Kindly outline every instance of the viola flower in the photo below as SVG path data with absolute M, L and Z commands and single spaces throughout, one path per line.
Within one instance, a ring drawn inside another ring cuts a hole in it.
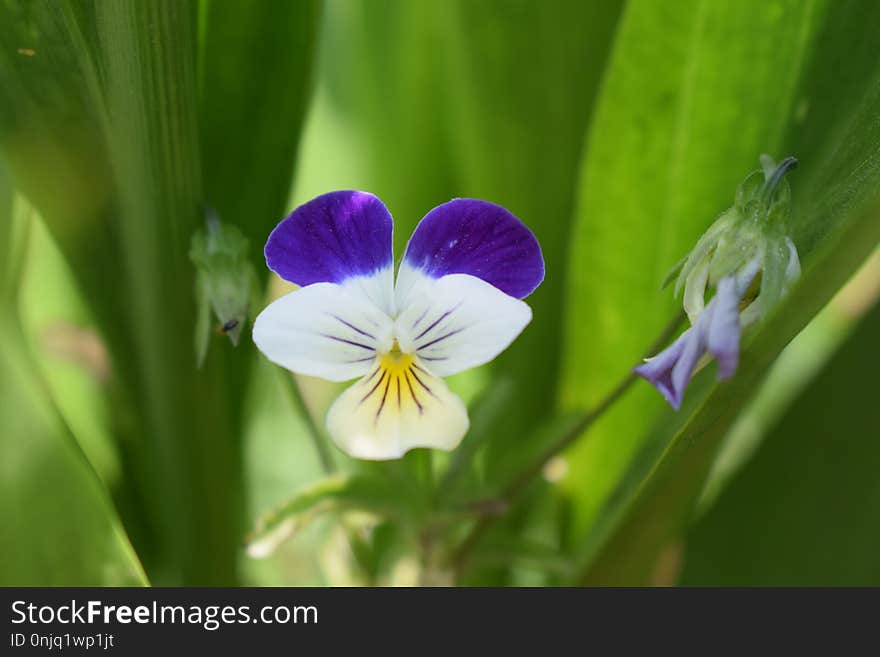
M 340 382 L 361 378 L 341 394 L 328 411 L 326 425 L 331 438 L 343 451 L 356 458 L 379 460 L 398 458 L 416 446 L 454 450 L 469 428 L 465 404 L 449 390 L 442 378 L 488 362 L 505 349 L 531 320 L 531 308 L 522 301 L 543 281 L 544 265 L 540 246 L 531 231 L 507 209 L 482 200 L 456 199 L 434 208 L 420 221 L 407 246 L 395 280 L 392 249 L 393 218 L 382 202 L 370 193 L 338 190 L 318 197 L 297 208 L 272 231 L 264 248 L 268 267 L 284 279 L 302 287 L 271 303 L 255 320 L 252 339 L 271 361 L 294 372 Z
M 733 376 L 738 368 L 741 332 L 767 315 L 801 273 L 797 250 L 789 235 L 790 189 L 783 175 L 797 165 L 794 158 L 786 158 L 778 166 L 767 156 L 761 156 L 763 171 L 752 172 L 738 188 L 735 204 L 708 229 L 688 256 L 679 263 L 667 279 L 678 274 L 675 290 L 676 297 L 684 288 L 683 306 L 692 326 L 664 351 L 635 368 L 634 372 L 655 386 L 676 411 L 680 406 L 684 392 L 695 371 L 712 356 L 718 363 L 718 380 L 725 380 Z M 706 296 L 714 287 L 715 293 L 706 304 Z

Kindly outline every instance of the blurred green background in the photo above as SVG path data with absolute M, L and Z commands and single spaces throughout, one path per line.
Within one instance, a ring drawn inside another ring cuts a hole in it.
M 880 58 L 880 6 L 872 0 L 680 0 L 253 0 L 0 0 L 0 558 L 0 585 L 409 585 L 671 585 L 880 584 L 880 415 L 876 372 L 880 369 Z M 270 277 L 260 254 L 269 230 L 295 206 L 325 191 L 354 188 L 376 193 L 394 214 L 396 254 L 427 210 L 458 195 L 483 198 L 506 206 L 534 230 L 545 253 L 547 280 L 529 299 L 535 319 L 513 346 L 493 363 L 450 380 L 470 408 L 472 430 L 453 454 L 414 452 L 398 462 L 360 464 L 344 457 L 323 436 L 323 415 L 341 386 L 284 373 L 257 354 L 246 327 L 239 345 L 213 334 L 205 366 L 197 368 L 193 335 L 198 311 L 190 243 L 208 207 L 245 235 L 260 284 L 256 309 L 290 288 Z M 659 287 L 666 273 L 725 208 L 761 153 L 801 160 L 792 177 L 793 235 L 805 270 L 800 283 L 748 340 L 736 379 L 716 384 L 713 365 L 697 376 L 677 414 L 643 381 L 548 463 L 546 453 L 621 380 L 676 313 L 677 301 Z

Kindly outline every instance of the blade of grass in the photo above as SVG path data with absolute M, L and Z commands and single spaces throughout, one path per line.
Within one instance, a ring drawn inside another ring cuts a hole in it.
M 750 400 L 762 377 L 781 350 L 811 319 L 858 268 L 880 239 L 880 198 L 877 193 L 880 182 L 880 124 L 876 119 L 880 102 L 880 68 L 875 57 L 870 56 L 880 22 L 880 7 L 868 1 L 830 4 L 818 28 L 793 96 L 804 100 L 781 129 L 787 133 L 785 151 L 798 154 L 804 164 L 793 184 L 793 231 L 804 265 L 804 274 L 798 285 L 747 345 L 737 377 L 726 385 L 709 381 L 711 371 L 700 376 L 690 400 L 670 426 L 660 428 L 646 448 L 659 450 L 663 455 L 635 463 L 583 546 L 585 582 L 595 583 L 646 583 L 661 548 L 678 534 L 690 514 L 721 441 L 742 406 Z M 839 73 L 841 61 L 851 62 L 845 73 Z
M 221 219 L 239 227 L 250 240 L 252 255 L 261 275 L 268 272 L 263 265 L 262 249 L 269 232 L 284 215 L 291 185 L 302 124 L 310 96 L 313 61 L 322 4 L 319 0 L 240 2 L 232 0 L 202 0 L 201 94 L 199 111 L 205 202 L 217 211 Z
M 47 386 L 40 376 L 19 322 L 17 300 L 32 211 L 24 202 L 18 203 L 15 217 L 9 203 L 3 202 L 0 206 L 0 230 L 12 239 L 1 242 L 3 266 L 0 271 L 0 398 L 4 401 L 0 409 L 0 548 L 4 556 L 0 568 L 0 584 L 7 586 L 96 586 L 145 585 L 147 580 L 122 528 L 106 489 L 51 401 Z
M 876 373 L 880 365 L 880 304 L 876 306 L 775 426 L 752 459 L 737 473 L 716 504 L 687 534 L 682 582 L 687 585 L 792 586 L 867 586 L 880 584 L 880 533 L 876 519 L 880 509 L 880 444 L 877 440 L 880 412 L 876 399 Z
M 733 3 L 689 0 L 675 3 L 632 2 L 627 5 L 606 74 L 582 164 L 569 263 L 561 402 L 566 409 L 584 408 L 596 402 L 619 373 L 634 366 L 633 356 L 652 338 L 678 305 L 670 291 L 659 291 L 665 274 L 724 209 L 731 205 L 736 185 L 748 171 L 758 168 L 759 153 L 770 152 L 781 158 L 785 129 L 797 103 L 796 84 L 821 22 L 823 2 L 789 1 L 771 4 L 758 0 Z M 646 386 L 637 386 L 627 398 L 592 429 L 592 437 L 567 453 L 571 473 L 561 484 L 567 493 L 578 498 L 572 525 L 572 538 L 579 541 L 592 526 L 650 428 L 666 409 L 662 398 Z

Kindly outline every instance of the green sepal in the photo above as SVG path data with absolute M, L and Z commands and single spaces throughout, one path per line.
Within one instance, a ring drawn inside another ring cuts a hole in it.
M 762 170 L 752 171 L 737 188 L 733 207 L 723 213 L 701 237 L 691 252 L 676 265 L 664 281 L 662 288 L 677 274 L 675 295 L 679 296 L 688 278 L 705 258 L 711 258 L 707 284 L 714 287 L 720 279 L 735 273 L 753 259 L 758 258 L 773 267 L 781 267 L 781 274 L 771 273 L 771 282 L 762 282 L 762 292 L 766 285 L 768 294 L 762 305 L 762 311 L 772 307 L 782 294 L 789 251 L 784 242 L 791 212 L 791 191 L 784 174 L 797 163 L 793 158 L 787 158 L 778 165 L 768 155 L 761 155 Z
M 196 268 L 196 287 L 197 315 L 195 341 L 197 364 L 201 366 L 207 353 L 211 332 L 210 316 L 212 311 L 218 323 L 218 332 L 228 336 L 233 345 L 237 345 L 243 328 L 251 312 L 252 300 L 256 298 L 257 278 L 252 264 L 248 259 L 248 241 L 237 227 L 221 222 L 214 215 L 209 215 L 206 227 L 193 234 L 189 256 Z
M 739 185 L 736 192 L 734 206 L 744 219 L 751 218 L 756 219 L 761 213 L 763 206 L 761 199 L 761 191 L 766 180 L 764 173 L 760 169 L 750 173 Z
M 255 528 L 246 539 L 251 556 L 262 556 L 272 551 L 282 542 L 323 514 L 350 511 L 358 511 L 373 515 L 377 518 L 390 518 L 400 523 L 405 522 L 410 512 L 406 501 L 400 498 L 400 491 L 393 481 L 374 476 L 359 474 L 338 474 L 327 477 L 308 486 L 291 497 L 276 508 L 265 513 L 258 518 Z
M 739 216 L 735 208 L 731 208 L 721 215 L 700 238 L 695 246 L 685 258 L 685 262 L 680 271 L 676 283 L 674 293 L 677 298 L 680 294 L 687 279 L 699 263 L 713 251 L 722 235 L 739 222 Z
M 661 290 L 665 289 L 673 280 L 677 281 L 681 272 L 688 260 L 689 254 L 686 254 L 672 267 L 663 280 L 660 287 Z
M 761 231 L 755 228 L 751 222 L 739 221 L 719 237 L 714 252 L 711 257 L 708 284 L 713 287 L 723 278 L 735 273 L 760 254 L 761 246 L 764 240 Z
M 787 158 L 778 165 L 768 155 L 761 155 L 762 169 L 749 174 L 736 191 L 735 206 L 744 220 L 750 220 L 767 235 L 783 235 L 788 233 L 788 223 L 791 211 L 791 191 L 785 173 L 796 165 L 795 158 Z
M 786 273 L 789 264 L 790 254 L 784 238 L 773 238 L 767 242 L 763 254 L 761 288 L 757 301 L 760 305 L 760 317 L 766 317 L 769 313 L 779 302 L 783 295 L 787 284 Z

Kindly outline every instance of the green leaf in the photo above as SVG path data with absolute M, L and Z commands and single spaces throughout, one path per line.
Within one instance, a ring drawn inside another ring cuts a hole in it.
M 109 211 L 109 201 L 113 184 L 107 153 L 100 135 L 99 109 L 92 103 L 92 85 L 79 64 L 91 58 L 69 2 L 50 3 L 40 0 L 28 3 L 4 2 L 0 6 L 0 146 L 18 191 L 22 192 L 39 211 L 60 243 L 82 286 L 103 293 L 93 295 L 92 302 L 108 334 L 117 335 L 122 331 L 122 316 L 112 308 L 113 295 L 121 293 L 123 281 L 119 275 L 107 276 L 101 265 L 116 251 Z M 94 29 L 93 7 L 85 21 L 90 32 Z
M 236 555 L 240 548 L 242 499 L 238 444 L 240 417 L 239 377 L 227 376 L 230 356 L 215 352 L 197 376 L 193 363 L 191 328 L 195 322 L 192 266 L 187 256 L 190 237 L 203 218 L 198 144 L 195 5 L 163 0 L 102 0 L 92 3 L 41 1 L 3 4 L 0 22 L 2 91 L 0 141 L 18 187 L 38 209 L 70 265 L 112 355 L 113 424 L 127 469 L 115 496 L 127 528 L 154 582 L 228 583 L 235 581 Z M 16 54 L 23 43 L 29 55 Z
M 123 268 L 127 275 L 126 313 L 137 366 L 126 392 L 136 394 L 141 451 L 136 457 L 145 503 L 164 551 L 148 561 L 159 582 L 234 583 L 241 531 L 241 503 L 236 408 L 239 402 L 226 375 L 226 365 L 218 349 L 197 375 L 193 365 L 190 329 L 195 321 L 192 266 L 188 258 L 189 238 L 202 221 L 196 89 L 196 18 L 194 5 L 155 0 L 98 3 L 96 15 L 99 40 L 99 70 L 105 71 L 103 94 L 107 110 L 107 141 L 117 187 L 117 204 L 123 220 L 118 223 Z
M 202 25 L 200 121 L 205 202 L 216 210 L 221 221 L 232 223 L 243 231 L 251 243 L 250 252 L 262 275 L 268 272 L 263 265 L 262 248 L 269 233 L 284 214 L 292 180 L 301 127 L 309 101 L 313 60 L 321 2 L 317 0 L 262 0 L 258 2 L 239 2 L 232 0 L 202 0 Z
M 312 73 L 322 4 L 319 0 L 242 2 L 227 0 L 202 0 L 199 118 L 205 204 L 217 211 L 220 221 L 241 230 L 249 241 L 249 259 L 261 280 L 268 274 L 261 251 L 269 233 L 286 212 L 303 122 L 310 99 Z M 222 377 L 233 413 L 231 433 L 243 435 L 240 446 L 234 437 L 233 449 L 242 449 L 249 507 L 260 510 L 295 491 L 299 479 L 311 480 L 320 470 L 313 461 L 305 423 L 292 425 L 278 420 L 289 416 L 277 408 L 268 389 L 277 379 L 266 360 L 255 365 L 249 329 L 244 329 L 244 339 L 233 358 L 227 344 L 212 345 L 218 356 L 229 356 L 221 370 L 205 371 L 205 377 Z M 290 580 L 289 568 L 282 568 L 257 581 L 275 584 Z M 245 566 L 244 576 L 254 578 L 252 563 Z M 276 413 L 263 413 L 261 404 L 267 403 Z M 253 417 L 255 426 L 243 427 L 245 420 Z M 261 423 L 271 423 L 270 431 L 260 431 Z M 245 399 L 259 399 L 260 405 L 248 404 Z
M 302 490 L 276 508 L 259 517 L 254 531 L 248 538 L 250 556 L 259 557 L 266 556 L 284 539 L 319 515 L 333 511 L 356 510 L 370 512 L 385 516 L 397 516 L 402 507 L 396 488 L 388 481 L 382 478 L 353 475 L 336 475 L 318 481 Z
M 735 379 L 723 385 L 710 381 L 712 370 L 702 373 L 673 427 L 657 431 L 652 449 L 664 450 L 661 460 L 647 460 L 654 468 L 638 490 L 621 486 L 601 528 L 588 538 L 585 549 L 589 566 L 585 581 L 596 583 L 646 582 L 659 550 L 680 531 L 701 489 L 719 444 L 739 411 L 749 400 L 758 383 L 781 350 L 813 317 L 854 272 L 880 240 L 880 194 L 880 126 L 875 119 L 880 103 L 880 67 L 875 59 L 867 58 L 841 78 L 833 73 L 842 53 L 866 52 L 880 24 L 880 8 L 867 2 L 830 6 L 803 69 L 804 75 L 793 96 L 813 105 L 812 109 L 795 111 L 784 149 L 801 157 L 803 178 L 792 179 L 794 236 L 805 265 L 804 277 L 747 346 Z
M 18 279 L 16 275 L 8 270 L 11 265 L 13 250 L 7 246 L 12 244 L 12 223 L 11 218 L 12 214 L 13 194 L 10 178 L 4 161 L 0 157 L 0 277 L 5 282 Z M 7 291 L 0 289 L 0 295 Z
M 4 586 L 130 586 L 147 584 L 145 576 L 124 532 L 106 491 L 53 407 L 32 363 L 27 356 L 27 347 L 16 327 L 10 326 L 4 310 L 4 320 L 0 329 L 0 396 L 3 400 L 0 416 L 0 546 L 4 557 L 0 562 L 0 583 Z
M 713 506 L 687 533 L 683 585 L 793 586 L 806 585 L 866 586 L 880 584 L 880 530 L 876 521 L 880 510 L 880 443 L 876 436 L 880 420 L 880 407 L 876 402 L 876 379 L 880 364 L 880 304 L 876 307 L 773 429 L 752 459 L 744 466 Z
M 582 145 L 623 3 L 569 1 L 548 3 L 499 0 L 476 2 L 462 0 L 445 4 L 448 16 L 444 24 L 449 75 L 455 86 L 449 98 L 453 163 L 458 174 L 458 195 L 489 199 L 506 207 L 533 229 L 543 250 L 547 273 L 543 284 L 526 300 L 533 309 L 533 321 L 516 341 L 492 366 L 494 376 L 508 378 L 515 388 L 507 410 L 494 424 L 484 460 L 490 480 L 506 475 L 504 456 L 512 451 L 511 441 L 526 441 L 532 430 L 554 410 L 562 352 L 560 331 L 569 227 L 577 183 L 576 172 Z
M 105 348 L 94 328 L 94 323 L 78 290 L 68 266 L 38 215 L 22 197 L 17 196 L 15 210 L 18 217 L 27 222 L 27 247 L 21 279 L 17 287 L 20 322 L 41 375 L 50 390 L 52 400 L 61 416 L 104 484 L 112 489 L 119 487 L 122 471 L 119 451 L 110 423 L 112 401 L 107 396 L 110 373 L 110 366 Z
M 514 390 L 511 380 L 498 378 L 471 404 L 468 410 L 470 422 L 469 430 L 462 442 L 451 455 L 436 490 L 435 495 L 438 504 L 450 507 L 461 505 L 467 499 L 472 500 L 486 494 L 486 486 L 478 472 L 476 456 L 493 434 L 493 429 L 503 415 L 509 409 Z
M 741 411 L 725 437 L 700 496 L 695 511 L 697 517 L 712 505 L 731 478 L 752 456 L 773 426 L 777 425 L 793 401 L 797 399 L 852 333 L 872 300 L 870 281 L 880 273 L 880 251 L 876 251 L 823 309 L 786 347 L 774 363 L 747 406 Z
M 536 586 L 544 585 L 541 576 L 554 575 L 564 578 L 571 577 L 571 562 L 554 546 L 548 546 L 537 542 L 524 540 L 521 536 L 514 536 L 506 543 L 501 541 L 493 542 L 488 541 L 475 558 L 477 565 L 484 566 L 504 566 L 508 568 L 523 569 L 538 576 L 537 582 L 531 585 Z M 529 586 L 526 582 L 519 586 Z
M 20 326 L 16 302 L 23 270 L 16 266 L 4 266 L 0 271 L 0 396 L 3 402 L 0 406 L 0 549 L 4 556 L 0 563 L 0 586 L 103 586 L 146 585 L 146 578 L 122 528 L 106 489 L 51 401 L 48 387 L 42 379 Z M 6 235 L 23 237 L 0 242 L 3 264 L 21 262 L 27 245 L 28 211 L 13 213 L 7 198 L 0 200 L 0 230 Z
M 212 213 L 207 216 L 206 226 L 193 234 L 189 256 L 196 269 L 196 293 L 197 313 L 195 342 L 197 362 L 200 368 L 206 356 L 210 331 L 209 321 L 212 310 L 218 324 L 219 333 L 227 336 L 233 345 L 237 346 L 245 323 L 251 315 L 257 293 L 257 278 L 253 265 L 248 257 L 248 242 L 236 226 L 219 220 Z
M 732 205 L 737 185 L 757 165 L 760 153 L 783 154 L 784 136 L 797 101 L 797 80 L 816 40 L 823 4 L 790 0 L 770 4 L 760 0 L 731 3 L 689 0 L 675 3 L 633 2 L 624 14 L 588 139 L 582 166 L 569 263 L 564 372 L 561 399 L 567 409 L 593 406 L 620 376 L 638 362 L 642 351 L 673 315 L 677 304 L 669 292 L 659 292 L 664 276 L 722 211 Z M 653 422 L 666 407 L 658 393 L 642 384 L 590 431 L 590 436 L 570 452 L 571 471 L 566 488 L 579 499 L 573 528 L 580 536 L 590 526 Z M 803 168 L 816 166 L 803 157 Z
M 645 446 L 645 455 L 636 460 L 606 508 L 596 529 L 589 536 L 583 550 L 588 567 L 584 581 L 593 584 L 637 584 L 647 582 L 659 551 L 677 535 L 688 518 L 709 472 L 720 443 L 777 355 L 837 291 L 880 240 L 880 201 L 855 214 L 841 233 L 832 237 L 821 254 L 817 254 L 798 286 L 783 301 L 777 314 L 764 325 L 744 353 L 735 379 L 723 385 L 711 380 L 713 370 L 704 371 L 698 379 L 690 401 L 683 406 L 680 417 L 666 427 L 661 427 Z
M 302 162 L 309 164 L 297 181 L 296 202 L 303 202 L 315 195 L 335 189 L 365 189 L 378 195 L 394 215 L 395 254 L 400 255 L 415 225 L 432 207 L 448 200 L 454 193 L 449 155 L 448 110 L 446 98 L 437 91 L 445 82 L 444 60 L 437 55 L 445 50 L 443 25 L 439 19 L 443 11 L 436 3 L 393 0 L 330 0 L 326 5 L 319 57 L 319 86 L 303 146 Z
M 20 243 L 21 239 L 17 234 L 20 230 L 20 222 L 14 221 L 13 205 L 14 201 L 14 195 L 9 174 L 4 161 L 0 158 L 0 299 L 5 303 L 13 304 L 17 300 L 22 266 L 25 250 Z

